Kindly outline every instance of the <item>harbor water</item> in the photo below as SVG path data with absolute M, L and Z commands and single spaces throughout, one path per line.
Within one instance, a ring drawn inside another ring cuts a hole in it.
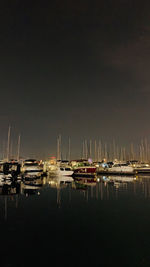
M 40 266 L 133 266 L 141 267 L 144 266 L 150 266 L 150 182 L 150 177 L 121 177 L 111 178 L 101 176 L 97 179 L 80 179 L 76 180 L 69 178 L 65 180 L 61 177 L 45 177 L 40 179 L 33 184 L 26 183 L 19 181 L 12 184 L 5 184 L 0 186 L 0 215 L 1 237 L 1 266 L 7 267 Z

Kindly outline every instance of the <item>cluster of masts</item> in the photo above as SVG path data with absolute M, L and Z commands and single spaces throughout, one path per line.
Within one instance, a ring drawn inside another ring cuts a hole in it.
M 95 140 L 83 140 L 82 145 L 81 154 L 81 158 L 83 159 L 87 159 L 91 158 L 92 160 L 96 162 L 101 162 L 104 158 L 108 161 L 114 161 L 112 160 L 117 159 L 120 161 L 124 161 L 135 160 L 135 159 L 142 162 L 149 162 L 150 160 L 150 144 L 148 144 L 148 142 L 146 138 L 141 140 L 140 144 L 136 146 L 131 143 L 128 147 L 122 146 L 120 147 L 114 140 L 111 144 L 105 143 L 107 142 L 103 143 L 100 139 L 99 141 Z M 57 159 L 60 160 L 62 159 L 61 145 L 62 143 L 61 135 L 59 135 L 57 139 Z M 65 158 L 69 160 L 70 161 L 71 159 L 71 141 L 69 137 L 68 144 L 68 157 Z
M 5 161 L 9 161 L 12 156 L 12 149 L 11 134 L 11 126 L 9 126 L 8 131 L 7 141 L 7 145 L 6 150 L 4 147 L 3 150 L 3 158 Z M 18 162 L 20 158 L 20 144 L 21 136 L 19 133 L 18 137 L 17 146 L 16 156 L 15 157 Z
M 141 139 L 140 145 L 135 146 L 132 142 L 128 147 L 124 146 L 119 146 L 115 141 L 114 139 L 112 143 L 109 143 L 103 142 L 100 140 L 88 140 L 86 139 L 82 141 L 81 154 L 80 158 L 85 159 L 89 159 L 90 157 L 93 161 L 97 162 L 101 162 L 104 158 L 108 161 L 112 161 L 115 159 L 117 159 L 121 161 L 125 161 L 132 160 L 136 159 L 142 162 L 149 162 L 150 160 L 150 145 L 147 140 L 146 137 L 145 139 Z M 3 153 L 3 160 L 4 158 L 7 162 L 12 156 L 12 152 L 11 131 L 11 126 L 9 126 L 8 131 L 7 142 L 7 146 L 4 150 Z M 56 156 L 57 160 L 61 160 L 65 157 L 62 156 L 62 138 L 60 134 L 57 139 L 57 151 Z M 18 162 L 20 158 L 20 145 L 21 135 L 19 134 L 18 136 L 16 153 L 15 157 Z M 71 160 L 71 140 L 69 136 L 68 143 L 68 151 L 66 156 L 65 159 Z

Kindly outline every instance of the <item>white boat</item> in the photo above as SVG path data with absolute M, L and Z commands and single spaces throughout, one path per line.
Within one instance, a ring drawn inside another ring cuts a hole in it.
M 25 160 L 23 163 L 22 169 L 21 170 L 24 178 L 36 178 L 40 177 L 43 173 L 43 167 L 39 165 L 39 164 L 36 160 L 30 159 L 29 160 Z
M 49 176 L 72 176 L 73 172 L 70 165 L 69 166 L 69 161 L 65 160 L 57 160 L 59 161 L 53 160 L 48 161 L 50 162 L 45 162 L 44 165 L 44 171 L 46 171 L 47 172 Z
M 118 164 L 114 164 L 112 167 L 108 168 L 106 172 L 114 174 L 134 174 L 135 172 L 133 167 L 128 165 L 129 164 L 123 163 L 116 163 Z
M 55 172 L 56 175 L 61 176 L 72 176 L 73 175 L 73 171 L 70 167 L 66 166 L 68 167 L 57 167 L 56 171 Z

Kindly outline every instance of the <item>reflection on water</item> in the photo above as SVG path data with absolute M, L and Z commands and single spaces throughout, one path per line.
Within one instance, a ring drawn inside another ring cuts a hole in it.
M 91 198 L 100 199 L 107 199 L 112 198 L 116 196 L 116 192 L 122 194 L 125 192 L 129 194 L 135 195 L 140 193 L 140 197 L 144 196 L 146 198 L 150 198 L 150 176 L 140 176 L 142 177 L 135 176 L 131 177 L 127 176 L 128 177 L 122 176 L 100 176 L 96 178 L 75 178 L 62 176 L 62 177 L 56 176 L 58 177 L 53 177 L 43 177 L 36 179 L 27 179 L 24 181 L 20 180 L 15 181 L 7 180 L 0 180 L 0 193 L 1 197 L 5 195 L 9 196 L 16 195 L 24 195 L 27 197 L 35 194 L 40 195 L 40 190 L 44 195 L 44 188 L 58 189 L 59 192 L 66 188 L 72 191 L 76 190 L 80 192 L 87 198 L 86 191 Z
M 115 266 L 149 266 L 150 259 L 149 254 L 149 246 L 150 232 L 149 228 L 150 218 L 150 207 L 149 203 L 150 199 L 150 177 L 100 176 L 92 179 L 88 178 L 56 177 L 47 176 L 37 179 L 22 180 L 12 181 L 8 179 L 4 179 L 0 181 L 0 211 L 1 235 L 3 246 L 1 250 L 2 262 L 1 266 L 57 266 L 61 265 L 68 266 L 111 266 L 115 263 Z M 28 251 L 32 260 L 30 262 L 24 253 Z M 10 254 L 10 258 L 6 257 L 6 246 Z M 55 259 L 55 265 L 51 264 Z
M 59 189 L 59 196 L 60 194 L 60 189 L 66 188 L 67 187 L 72 189 L 70 190 L 77 190 L 88 200 L 90 196 L 90 198 L 101 199 L 99 200 L 108 199 L 106 200 L 112 199 L 122 195 L 123 193 L 132 194 L 132 196 L 135 196 L 140 194 L 140 197 L 149 198 L 150 196 L 150 177 L 140 176 L 142 177 L 134 176 L 100 176 L 96 178 L 74 178 L 74 179 L 70 177 L 66 178 L 62 177 L 52 178 L 50 177 L 46 179 L 46 183 L 52 188 L 56 188 Z
M 49 188 L 57 190 L 57 196 L 56 200 L 60 205 L 61 199 L 61 192 L 64 189 L 68 189 L 70 192 L 75 190 L 80 192 L 86 199 L 93 198 L 102 200 L 105 199 L 109 200 L 117 198 L 125 193 L 133 196 L 140 195 L 140 199 L 142 197 L 146 198 L 150 198 L 150 177 L 148 176 L 135 177 L 115 176 L 100 176 L 96 178 L 76 178 L 61 176 L 53 177 L 44 177 L 36 179 L 31 179 L 23 181 L 20 180 L 11 182 L 11 180 L 0 180 L 0 194 L 2 198 L 2 196 L 25 195 L 27 198 L 31 195 L 40 195 L 42 189 L 44 195 L 44 188 Z

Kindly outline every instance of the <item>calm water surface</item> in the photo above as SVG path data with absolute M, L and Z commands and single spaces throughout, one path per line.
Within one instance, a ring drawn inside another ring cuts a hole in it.
M 87 266 L 150 266 L 150 177 L 139 177 L 135 179 L 127 177 L 115 177 L 111 180 L 103 179 L 99 177 L 98 181 L 91 181 L 81 180 L 75 181 L 71 178 L 64 182 L 62 178 L 52 178 L 48 177 L 37 181 L 35 186 L 26 185 L 22 182 L 10 185 L 5 184 L 0 186 L 0 214 L 1 266 Z

